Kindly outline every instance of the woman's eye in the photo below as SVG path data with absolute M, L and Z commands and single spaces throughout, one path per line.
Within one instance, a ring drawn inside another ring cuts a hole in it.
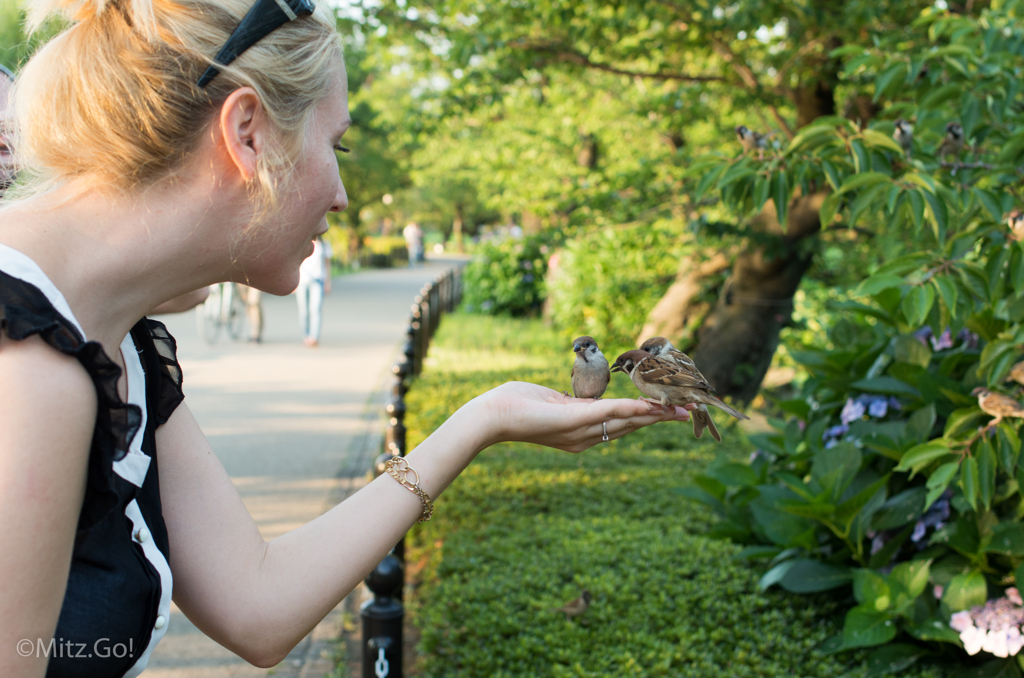
M 339 144 L 334 146 L 334 150 L 338 152 L 349 153 L 350 149 Z

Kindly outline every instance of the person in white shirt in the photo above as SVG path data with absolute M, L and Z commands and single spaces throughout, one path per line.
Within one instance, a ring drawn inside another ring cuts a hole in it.
M 403 229 L 403 235 L 407 243 L 409 267 L 411 268 L 416 267 L 422 258 L 423 238 L 423 234 L 418 224 L 411 222 Z
M 322 323 L 322 307 L 324 294 L 330 294 L 331 282 L 331 262 L 333 255 L 331 245 L 318 236 L 313 243 L 314 251 L 299 267 L 300 280 L 296 293 L 298 303 L 300 327 L 303 333 L 305 345 L 313 347 L 318 346 Z

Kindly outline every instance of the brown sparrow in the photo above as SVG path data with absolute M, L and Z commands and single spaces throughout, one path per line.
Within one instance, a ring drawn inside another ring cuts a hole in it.
M 606 390 L 610 380 L 609 363 L 592 337 L 588 336 L 582 336 L 573 341 L 573 349 L 576 355 L 571 374 L 571 382 L 574 396 L 578 398 L 600 398 Z
M 555 612 L 563 612 L 566 616 L 566 620 L 569 621 L 571 617 L 579 615 L 585 612 L 589 607 L 592 601 L 592 595 L 588 590 L 584 589 L 579 597 L 559 608 L 555 608 L 550 611 Z
M 768 140 L 771 134 L 761 134 L 750 129 L 743 125 L 735 126 L 735 131 L 739 139 L 745 154 L 757 149 L 759 154 L 759 159 L 763 159 L 764 151 L 768 146 Z
M 715 390 L 697 368 L 693 360 L 684 353 L 679 351 L 666 339 L 662 337 L 655 337 L 645 341 L 639 349 L 654 356 L 672 362 L 692 375 L 696 383 L 710 394 Z M 693 430 L 695 438 L 700 439 L 706 428 L 717 442 L 721 442 L 721 437 L 705 404 L 701 403 L 692 413 Z
M 936 155 L 940 160 L 944 160 L 946 156 L 952 154 L 955 161 L 964 147 L 964 136 L 962 126 L 956 122 L 951 122 L 946 125 L 946 135 L 936 151 Z
M 1005 222 L 1010 230 L 1010 239 L 1020 241 L 1024 240 L 1024 213 L 1019 209 L 1015 209 L 1005 215 Z
M 970 394 L 978 396 L 978 404 L 983 412 L 995 418 L 986 427 L 990 429 L 997 425 L 1005 418 L 1024 418 L 1024 407 L 1019 402 L 1008 396 L 999 393 L 995 393 L 984 387 L 977 387 Z
M 1020 361 L 1012 366 L 1008 375 L 1005 380 L 1006 382 L 1013 381 L 1023 386 L 1024 386 L 1024 361 Z
M 647 396 L 649 401 L 659 403 L 664 407 L 675 405 L 681 406 L 691 403 L 710 405 L 717 407 L 740 419 L 750 419 L 746 415 L 734 409 L 710 393 L 706 386 L 707 382 L 701 377 L 695 376 L 691 370 L 672 361 L 656 357 L 643 350 L 632 350 L 619 355 L 610 371 L 627 373 L 639 390 Z
M 909 122 L 901 118 L 895 121 L 895 129 L 893 134 L 893 138 L 901 147 L 908 158 L 911 157 L 913 137 L 913 127 Z

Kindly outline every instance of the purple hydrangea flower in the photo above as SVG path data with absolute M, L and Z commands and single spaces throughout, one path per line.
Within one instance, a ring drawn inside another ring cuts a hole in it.
M 965 328 L 960 331 L 957 336 L 959 340 L 963 341 L 966 347 L 973 350 L 978 348 L 979 340 L 979 336 Z
M 927 346 L 928 344 L 928 340 L 933 337 L 933 332 L 930 326 L 925 326 L 914 332 L 912 336 L 913 336 L 917 339 L 923 344 Z
M 873 417 L 878 418 L 882 418 L 886 416 L 888 409 L 888 402 L 886 398 L 881 397 L 871 401 L 868 407 L 868 413 Z
M 862 418 L 866 412 L 866 408 L 864 404 L 860 399 L 854 400 L 853 398 L 849 398 L 844 406 L 840 417 L 842 422 L 847 425 Z
M 890 396 L 887 401 L 890 408 L 897 410 L 903 410 L 902 406 L 898 399 L 897 400 L 894 396 Z
M 947 327 L 939 337 L 933 337 L 930 339 L 933 350 L 938 351 L 954 347 L 953 346 L 953 341 L 950 329 Z

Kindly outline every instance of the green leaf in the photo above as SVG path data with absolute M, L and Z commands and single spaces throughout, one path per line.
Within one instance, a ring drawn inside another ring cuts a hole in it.
M 903 149 L 892 137 L 877 130 L 870 129 L 862 131 L 862 138 L 869 147 L 880 148 L 895 152 L 901 157 L 904 155 Z
M 911 439 L 919 443 L 924 442 L 929 438 L 937 417 L 934 402 L 928 405 L 919 409 L 911 415 L 907 422 L 906 433 Z
M 771 188 L 771 179 L 760 174 L 755 182 L 754 191 L 754 203 L 753 212 L 760 212 L 769 197 Z
M 737 463 L 725 463 L 723 464 L 713 464 L 707 469 L 706 474 L 726 486 L 755 486 L 759 484 L 760 480 L 755 472 L 748 465 Z
M 976 457 L 978 468 L 978 475 L 979 491 L 978 496 L 980 504 L 986 509 L 990 508 L 993 495 L 995 490 L 997 463 L 995 454 L 989 441 L 986 439 L 981 442 L 979 451 Z
M 795 561 L 778 583 L 785 589 L 794 593 L 813 593 L 837 588 L 849 584 L 853 576 L 850 568 L 826 564 L 816 560 L 804 559 Z
M 932 279 L 938 289 L 943 302 L 950 314 L 954 315 L 956 310 L 957 298 L 957 287 L 955 283 L 949 275 L 939 275 Z
M 855 173 L 860 174 L 870 170 L 870 164 L 868 154 L 861 139 L 855 139 L 850 140 L 850 146 L 853 152 Z
M 937 195 L 925 191 L 924 198 L 928 203 L 933 220 L 935 225 L 934 232 L 936 239 L 939 243 L 944 243 L 948 225 L 948 211 L 945 202 Z
M 848 611 L 845 620 L 843 632 L 843 649 L 848 649 L 881 645 L 890 641 L 895 637 L 897 630 L 896 625 L 892 618 L 887 614 L 865 606 L 857 606 Z
M 891 599 L 889 586 L 884 577 L 869 569 L 859 569 L 854 571 L 853 584 L 855 600 L 866 607 L 881 611 L 887 610 L 891 603 Z
M 877 185 L 883 183 L 887 183 L 893 180 L 887 175 L 877 172 L 865 172 L 849 176 L 843 183 L 838 192 L 843 193 L 859 190 Z
M 896 643 L 881 647 L 871 653 L 867 661 L 867 670 L 864 678 L 874 678 L 899 673 L 912 665 L 929 652 L 921 646 L 905 643 Z
M 915 624 L 906 625 L 906 631 L 915 638 L 925 641 L 934 641 L 945 642 L 960 645 L 959 634 L 955 631 L 944 621 L 940 619 L 930 618 Z
M 906 471 L 911 470 L 915 473 L 932 462 L 950 453 L 949 445 L 941 439 L 936 439 L 915 446 L 910 449 L 901 457 L 900 462 L 895 471 Z
M 849 485 L 857 474 L 862 462 L 862 454 L 856 446 L 850 443 L 844 442 L 836 445 L 830 449 L 823 449 L 812 457 L 811 477 L 821 485 L 823 491 L 831 496 L 832 500 L 836 500 Z
M 723 515 L 727 512 L 724 504 L 718 499 L 709 493 L 702 489 L 697 487 L 673 487 L 670 491 L 675 494 L 694 501 L 705 504 L 710 507 L 718 513 Z
M 903 278 L 899 276 L 887 274 L 876 274 L 863 281 L 856 290 L 856 294 L 868 296 L 872 296 L 883 290 L 903 285 L 905 282 Z
M 759 590 L 763 591 L 780 582 L 789 570 L 794 566 L 797 561 L 793 560 L 788 560 L 778 564 L 772 568 L 762 576 L 758 583 Z
M 931 349 L 912 335 L 900 335 L 892 339 L 893 352 L 894 358 L 899 362 L 926 367 L 930 364 L 932 353 Z
M 1006 659 L 994 659 L 980 666 L 972 666 L 962 668 L 954 674 L 954 678 L 1021 678 L 1021 672 L 1015 659 L 1013 657 Z
M 993 530 L 993 534 L 986 549 L 987 552 L 992 552 L 1010 556 L 1024 556 L 1024 524 L 1017 522 L 999 522 Z
M 944 434 L 944 438 L 952 438 L 961 433 L 974 428 L 979 421 L 986 416 L 977 406 L 955 409 L 947 418 Z
M 924 190 L 916 189 L 906 191 L 909 198 L 911 213 L 915 227 L 915 232 L 919 229 L 923 223 L 925 205 L 923 196 Z
M 979 485 L 978 464 L 976 459 L 972 457 L 967 457 L 962 464 L 960 486 L 963 491 L 964 498 L 973 509 L 977 511 L 978 505 Z
M 904 491 L 892 497 L 882 505 L 875 515 L 871 526 L 876 530 L 895 529 L 911 522 L 924 512 L 926 489 L 922 487 L 915 487 Z
M 874 103 L 891 89 L 898 87 L 905 77 L 907 72 L 907 65 L 902 61 L 890 66 L 879 74 L 875 81 L 875 92 L 872 101 Z
M 953 613 L 984 604 L 987 599 L 987 585 L 984 575 L 977 570 L 972 572 L 955 576 L 946 588 L 942 599 Z
M 1009 475 L 1013 476 L 1016 472 L 1017 465 L 1021 448 L 1021 441 L 1016 431 L 1008 421 L 1002 421 L 997 428 L 997 431 L 1000 465 Z
M 898 564 L 889 576 L 889 583 L 899 585 L 911 600 L 915 599 L 923 593 L 928 582 L 930 574 L 930 560 L 915 560 Z
M 955 475 L 959 470 L 960 464 L 959 460 L 941 465 L 930 475 L 926 484 L 928 492 L 925 501 L 925 506 L 924 510 L 927 510 L 945 491 Z
M 879 393 L 891 395 L 901 395 L 915 397 L 919 397 L 919 392 L 911 386 L 904 382 L 892 377 L 885 376 L 866 379 L 862 379 L 852 383 L 851 387 L 870 393 Z
M 993 221 L 1001 222 L 1003 218 L 1002 209 L 997 198 L 993 194 L 986 190 L 975 187 L 971 191 L 982 206 L 988 211 L 991 216 Z
M 785 232 L 787 227 L 786 216 L 787 218 L 790 189 L 787 178 L 787 174 L 785 170 L 781 170 L 772 176 L 772 197 L 775 204 L 778 222 Z
M 919 285 L 911 288 L 901 303 L 901 309 L 909 325 L 914 328 L 920 327 L 924 322 L 934 302 L 935 296 L 934 289 L 930 286 Z

